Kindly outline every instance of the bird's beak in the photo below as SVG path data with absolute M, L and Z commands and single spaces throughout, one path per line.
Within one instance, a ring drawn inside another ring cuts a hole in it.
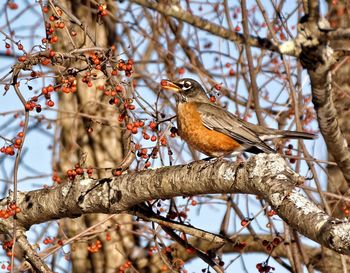
M 170 90 L 175 92 L 179 92 L 181 89 L 182 88 L 173 82 L 172 81 L 163 79 L 161 82 L 161 84 L 162 88 L 166 90 Z

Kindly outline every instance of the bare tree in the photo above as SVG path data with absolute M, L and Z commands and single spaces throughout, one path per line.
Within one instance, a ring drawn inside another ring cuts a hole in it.
M 6 1 L 0 14 L 2 21 L 0 32 L 4 40 L 4 49 L 0 55 L 10 63 L 2 69 L 1 83 L 4 87 L 4 100 L 10 98 L 12 110 L 1 110 L 0 128 L 3 198 L 0 202 L 0 226 L 5 254 L 1 267 L 12 272 L 187 272 L 187 262 L 197 257 L 201 272 L 232 272 L 236 260 L 226 254 L 236 253 L 238 258 L 247 253 L 265 253 L 265 259 L 253 263 L 258 272 L 273 272 L 276 264 L 292 272 L 316 272 L 348 272 L 350 248 L 350 199 L 347 194 L 350 177 L 350 156 L 348 148 L 348 16 L 349 12 L 347 1 L 333 1 L 328 3 L 329 14 L 321 14 L 321 3 L 317 1 L 272 1 L 267 3 L 257 0 L 251 5 L 244 1 L 156 1 L 144 0 L 118 1 L 40 1 L 34 3 L 24 0 L 20 2 Z M 262 126 L 318 133 L 327 146 L 322 150 L 320 140 L 312 142 L 280 140 L 268 144 L 277 149 L 275 153 L 251 155 L 243 152 L 228 159 L 199 160 L 199 153 L 189 147 L 178 137 L 175 112 L 176 105 L 172 95 L 162 90 L 161 78 L 176 80 L 185 77 L 195 78 L 206 88 L 208 99 L 244 119 Z M 32 142 L 41 143 L 48 133 L 51 143 L 46 157 L 52 160 L 49 177 L 43 174 L 43 165 L 29 156 L 36 152 Z M 42 178 L 47 186 L 25 190 L 19 182 Z M 225 215 L 219 220 L 209 219 L 213 205 Z M 205 219 L 211 223 L 211 228 L 202 228 L 196 223 L 197 219 Z M 12 127 L 13 116 L 21 122 Z M 327 149 L 328 160 L 321 158 Z M 194 212 L 197 208 L 200 212 L 196 218 Z M 311 245 L 304 237 L 316 243 Z M 18 109 L 14 100 L 21 103 Z

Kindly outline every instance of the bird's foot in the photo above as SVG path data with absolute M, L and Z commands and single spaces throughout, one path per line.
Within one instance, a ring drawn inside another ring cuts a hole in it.
M 218 157 L 210 156 L 202 159 L 203 161 L 207 161 L 207 162 L 217 158 Z

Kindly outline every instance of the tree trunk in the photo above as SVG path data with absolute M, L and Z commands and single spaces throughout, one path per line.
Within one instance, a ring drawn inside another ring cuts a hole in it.
M 350 98 L 349 100 L 350 81 L 348 76 L 350 72 L 350 64 L 347 56 L 341 60 L 341 65 L 338 65 L 336 72 L 333 72 L 333 82 L 334 80 L 333 96 L 334 104 L 338 113 L 338 120 L 340 128 L 348 142 L 350 142 Z M 347 1 L 337 1 L 337 5 L 333 5 L 330 0 L 329 9 L 329 18 L 332 28 L 348 28 L 350 25 L 350 11 L 348 7 Z M 343 175 L 337 166 L 328 165 L 329 178 L 328 189 L 332 192 L 341 193 L 343 194 L 348 192 L 348 187 Z M 335 48 L 347 48 L 350 44 L 349 40 L 337 40 L 330 45 Z M 334 211 L 336 217 L 344 217 L 340 207 Z M 333 157 L 328 159 L 332 161 Z
M 350 64 L 347 56 L 340 61 L 341 65 L 337 65 L 337 71 L 333 75 L 333 87 L 332 91 L 333 101 L 338 114 L 338 122 L 341 130 L 348 143 L 350 143 L 350 101 L 349 97 L 350 85 L 349 75 L 350 71 Z M 337 1 L 335 6 L 332 1 L 328 1 L 329 7 L 329 20 L 332 28 L 348 28 L 350 25 L 350 11 L 347 7 L 347 1 Z M 328 180 L 327 187 L 329 192 L 340 194 L 345 194 L 349 192 L 349 187 L 340 169 L 335 165 L 328 165 Z M 344 272 L 341 261 L 341 255 L 334 252 L 328 249 L 324 249 L 322 253 L 323 257 L 319 261 L 324 272 Z M 347 204 L 344 202 L 339 202 L 339 200 L 335 200 L 334 202 L 329 202 L 334 217 L 342 218 L 345 216 L 343 208 Z M 345 48 L 349 46 L 349 40 L 340 40 L 331 43 L 331 48 Z M 350 262 L 347 256 L 343 258 L 347 261 L 347 267 L 350 267 Z M 329 161 L 334 161 L 332 155 L 329 154 Z
M 91 88 L 81 81 L 83 72 L 76 79 L 77 92 L 73 94 L 59 94 L 59 105 L 58 124 L 60 143 L 59 159 L 53 166 L 63 174 L 69 169 L 74 169 L 75 164 L 80 163 L 83 168 L 94 167 L 94 177 L 101 177 L 108 174 L 103 168 L 114 168 L 123 158 L 122 131 L 118 128 L 93 122 L 94 120 L 107 122 L 112 125 L 110 121 L 117 122 L 118 115 L 117 108 L 110 105 L 97 86 L 105 85 L 105 79 L 94 80 Z M 62 226 L 68 237 L 73 237 L 88 228 L 95 225 L 102 226 L 110 229 L 108 241 L 104 232 L 90 241 L 80 240 L 72 244 L 71 255 L 73 272 L 79 273 L 96 272 L 113 272 L 127 260 L 136 242 L 130 232 L 132 217 L 128 215 L 117 215 L 105 222 L 107 215 L 101 214 L 90 214 L 73 220 L 67 219 L 61 221 Z M 78 33 L 73 39 L 76 48 L 102 47 L 107 48 L 114 42 L 115 34 L 114 24 L 99 23 L 96 14 L 91 11 L 97 7 L 92 7 L 91 1 L 78 0 L 80 1 L 61 1 L 62 5 L 78 18 L 86 26 L 94 41 L 85 35 L 83 30 L 74 25 L 74 30 Z M 63 35 L 55 48 L 59 51 L 68 52 L 75 49 L 69 37 Z M 96 253 L 88 253 L 88 242 L 94 242 L 99 239 L 102 243 L 102 249 Z M 107 1 L 108 10 L 112 12 L 115 8 L 113 1 Z M 81 63 L 72 63 L 70 67 L 81 68 Z M 96 71 L 98 76 L 102 76 L 102 72 Z M 88 133 L 88 128 L 93 128 L 92 132 Z

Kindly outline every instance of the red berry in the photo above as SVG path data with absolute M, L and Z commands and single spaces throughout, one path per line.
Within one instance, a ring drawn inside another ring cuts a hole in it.
M 276 246 L 280 244 L 281 243 L 281 239 L 276 237 L 276 238 L 273 239 L 273 244 Z
M 245 226 L 249 224 L 249 219 L 246 218 L 242 220 L 241 223 L 242 226 Z
M 157 126 L 156 122 L 152 122 L 154 121 L 150 122 L 149 127 L 153 130 L 155 130 Z
M 219 84 L 215 84 L 214 87 L 216 90 L 220 91 L 221 89 L 221 85 Z
M 186 68 L 182 67 L 178 69 L 178 74 L 183 75 L 185 73 L 185 69 Z
M 53 107 L 54 106 L 54 102 L 52 100 L 48 100 L 46 103 L 47 106 L 49 107 Z
M 137 134 L 138 130 L 138 128 L 137 127 L 133 127 L 131 131 L 133 135 L 134 134 Z
M 151 162 L 149 161 L 145 163 L 144 167 L 147 168 L 151 166 Z
M 20 62 L 24 62 L 26 60 L 26 56 L 22 56 L 18 58 L 19 63 Z
M 129 123 L 130 124 L 127 124 L 126 128 L 131 131 L 133 128 L 133 124 Z
M 122 171 L 120 170 L 115 170 L 114 173 L 115 176 L 119 176 L 122 175 Z
M 22 139 L 21 138 L 18 138 L 15 140 L 15 144 L 19 146 L 22 144 Z
M 11 146 L 9 146 L 5 148 L 5 154 L 12 155 L 14 155 L 14 148 Z
M 162 85 L 160 86 L 167 86 L 167 80 L 162 80 L 160 84 Z

